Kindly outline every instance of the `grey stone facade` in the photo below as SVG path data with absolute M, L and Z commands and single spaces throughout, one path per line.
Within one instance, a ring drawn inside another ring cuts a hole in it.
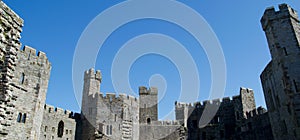
M 267 37 L 272 59 L 261 75 L 261 79 L 267 105 L 268 111 L 261 107 L 256 108 L 253 89 L 241 88 L 239 95 L 216 100 L 193 103 L 175 103 L 175 121 L 158 121 L 158 89 L 154 88 L 139 87 L 139 98 L 120 93 L 108 93 L 104 94 L 100 92 L 102 77 L 101 72 L 90 69 L 84 73 L 84 81 L 81 114 L 50 106 L 45 103 L 51 69 L 51 65 L 45 53 L 37 51 L 29 46 L 24 46 L 21 50 L 20 35 L 24 21 L 0 0 L 0 100 L 0 101 L 0 139 L 7 140 L 19 139 L 40 140 L 96 140 L 100 139 L 109 140 L 158 140 L 182 140 L 187 139 L 191 140 L 230 139 L 260 140 L 285 139 L 300 139 L 300 58 L 300 28 L 298 15 L 292 8 L 285 4 L 279 6 L 280 11 L 275 11 L 274 8 L 267 8 L 261 20 L 262 25 Z M 203 127 L 198 125 L 204 109 L 207 104 L 219 105 L 219 109 L 208 125 Z
M 253 90 L 244 88 L 241 88 L 239 96 L 235 96 L 231 99 L 228 97 L 218 100 L 199 102 L 192 104 L 182 103 L 176 102 L 176 119 L 183 123 L 183 126 L 186 126 L 188 130 L 188 135 L 187 139 L 192 140 L 204 140 L 217 139 L 221 140 L 230 139 L 250 139 L 248 140 L 257 139 L 273 139 L 269 121 L 265 111 L 260 107 L 256 109 Z M 215 104 L 219 106 L 219 109 L 214 117 L 207 126 L 203 127 L 198 125 L 201 117 L 203 114 L 204 109 L 207 104 Z M 257 120 L 264 121 L 263 123 L 256 122 Z M 260 132 L 258 135 L 255 131 Z
M 263 88 L 269 116 L 272 126 L 273 135 L 275 139 L 300 139 L 300 44 L 300 30 L 299 19 L 296 11 L 286 4 L 279 5 L 279 11 L 275 11 L 274 7 L 268 8 L 265 12 L 261 20 L 261 23 L 266 35 L 272 59 L 261 74 L 261 80 Z

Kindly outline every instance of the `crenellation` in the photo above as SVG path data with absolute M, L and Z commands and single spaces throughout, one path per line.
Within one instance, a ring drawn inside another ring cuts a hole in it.
M 25 45 L 22 51 L 25 53 L 35 56 L 36 56 L 36 49 L 33 48 L 29 46 Z
M 54 114 L 58 115 L 63 116 L 66 118 L 74 118 L 75 114 L 74 112 L 73 114 L 73 111 L 68 110 L 57 107 L 55 107 L 51 105 L 45 104 L 44 107 L 44 113 L 49 114 Z
M 51 69 L 51 65 L 47 58 L 46 53 L 40 51 L 36 54 L 37 50 L 26 45 L 21 51 L 20 34 L 22 30 L 23 20 L 11 10 L 0 0 L 0 60 L 1 64 L 0 71 L 0 93 L 0 139 L 63 139 L 67 140 L 82 139 L 124 139 L 128 140 L 149 139 L 164 139 L 168 140 L 179 139 L 244 139 L 248 140 L 257 139 L 273 139 L 273 137 L 281 139 L 300 139 L 300 118 L 299 103 L 300 95 L 298 94 L 300 63 L 299 59 L 300 29 L 298 16 L 296 11 L 286 4 L 281 4 L 277 12 L 274 7 L 267 8 L 261 20 L 263 29 L 266 33 L 272 58 L 272 60 L 261 75 L 262 84 L 269 111 L 261 107 L 256 108 L 253 89 L 241 87 L 239 95 L 218 99 L 208 100 L 201 102 L 189 103 L 175 102 L 175 111 L 176 119 L 172 121 L 158 121 L 158 89 L 154 87 L 149 88 L 142 86 L 138 89 L 139 97 L 118 93 L 101 93 L 100 88 L 102 77 L 101 71 L 92 68 L 84 72 L 84 82 L 81 114 L 49 105 L 45 103 Z M 219 109 L 206 126 L 199 126 L 206 105 L 218 105 Z M 17 120 L 25 115 L 25 121 Z

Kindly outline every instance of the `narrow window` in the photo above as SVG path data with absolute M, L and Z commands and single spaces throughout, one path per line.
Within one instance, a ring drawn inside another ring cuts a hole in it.
M 20 84 L 24 84 L 25 79 L 25 75 L 26 74 L 22 73 L 19 81 Z
M 283 49 L 286 56 L 288 55 L 286 48 L 284 47 Z
M 68 130 L 66 128 L 66 134 L 68 134 Z
M 149 118 L 147 118 L 147 124 L 150 124 L 151 123 L 151 119 Z
M 117 120 L 117 114 L 115 114 L 115 123 Z
M 109 135 L 109 125 L 107 125 L 106 128 L 106 134 Z
M 22 123 L 25 123 L 26 121 L 26 113 L 24 113 L 22 119 Z
M 72 134 L 72 130 L 69 130 L 69 133 Z
M 19 113 L 17 118 L 17 122 L 21 123 L 19 122 L 21 122 L 22 114 L 23 113 Z
M 57 134 L 59 138 L 60 136 L 60 139 L 63 135 L 64 129 L 64 122 L 62 121 L 60 121 L 58 125 L 58 129 Z
M 112 125 L 110 125 L 110 135 L 112 135 Z
M 295 80 L 293 80 L 294 85 L 296 93 L 297 92 L 299 92 L 299 90 L 297 86 L 297 84 Z
M 46 125 L 44 131 L 47 132 L 47 127 Z
M 44 135 L 45 140 L 46 139 L 46 135 Z

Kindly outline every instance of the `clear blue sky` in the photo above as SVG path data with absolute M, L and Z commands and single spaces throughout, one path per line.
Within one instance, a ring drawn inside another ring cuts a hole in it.
M 85 28 L 96 16 L 104 10 L 122 1 L 102 0 L 88 0 L 90 1 L 76 0 L 71 1 L 63 0 L 40 1 L 38 0 L 27 1 L 11 0 L 2 0 L 9 6 L 25 21 L 23 29 L 21 42 L 25 45 L 29 45 L 41 51 L 46 52 L 48 57 L 52 64 L 52 69 L 47 98 L 47 103 L 55 106 L 74 111 L 79 112 L 80 109 L 75 97 L 72 84 L 72 66 L 73 56 L 78 39 Z M 237 95 L 239 91 L 239 87 L 247 87 L 254 89 L 257 106 L 265 106 L 259 75 L 270 60 L 270 56 L 266 40 L 259 21 L 265 9 L 270 6 L 276 6 L 282 3 L 290 4 L 295 10 L 300 11 L 300 1 L 289 0 L 283 1 L 274 0 L 270 1 L 253 0 L 251 1 L 211 1 L 187 0 L 182 2 L 194 9 L 204 17 L 210 25 L 216 34 L 222 46 L 226 60 L 227 70 L 227 80 L 225 96 L 232 96 Z M 138 35 L 145 33 L 162 33 L 173 37 L 186 46 L 196 61 L 200 76 L 201 84 L 199 101 L 207 99 L 210 88 L 210 70 L 206 56 L 202 49 L 195 50 L 189 46 L 198 45 L 193 38 L 175 25 L 157 20 L 140 20 L 123 26 L 113 33 L 107 40 L 101 49 L 97 60 L 96 69 L 100 69 L 103 74 L 103 79 L 101 87 L 101 92 L 114 92 L 111 80 L 110 72 L 112 60 L 116 52 L 124 42 Z M 176 68 L 170 61 L 163 57 L 156 55 L 146 55 L 139 59 L 132 65 L 130 73 L 130 82 L 133 88 L 137 91 L 139 85 L 148 85 L 148 81 L 151 75 L 158 73 L 164 76 L 168 85 L 165 97 L 159 105 L 159 116 L 162 117 L 167 112 L 174 108 L 174 103 L 180 90 L 180 77 Z

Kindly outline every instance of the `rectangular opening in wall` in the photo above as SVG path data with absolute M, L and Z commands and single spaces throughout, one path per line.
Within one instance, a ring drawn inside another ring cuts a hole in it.
M 277 107 L 281 107 L 280 102 L 278 95 L 275 97 L 276 105 Z
M 299 89 L 295 80 L 293 80 L 293 82 L 295 89 L 296 92 L 299 92 Z
M 287 57 L 288 54 L 286 48 L 284 46 L 283 51 L 284 49 L 284 53 Z

